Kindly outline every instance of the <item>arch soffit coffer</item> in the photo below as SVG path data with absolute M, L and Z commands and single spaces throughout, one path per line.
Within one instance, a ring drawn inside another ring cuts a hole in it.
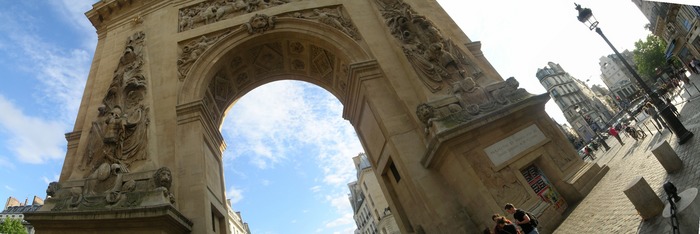
M 203 53 L 192 65 L 185 75 L 177 103 L 184 104 L 200 100 L 204 101 L 210 109 L 214 121 L 219 123 L 226 110 L 234 100 L 254 88 L 266 83 L 283 79 L 301 80 L 316 84 L 327 90 L 344 102 L 349 91 L 349 69 L 351 64 L 362 63 L 374 59 L 356 41 L 342 32 L 323 24 L 295 18 L 280 18 L 274 28 L 262 33 L 251 34 L 243 28 L 224 30 L 207 34 L 221 37 Z M 200 36 L 180 42 L 180 47 L 197 40 Z M 244 83 L 247 78 L 247 85 L 232 87 L 238 83 Z M 255 69 L 263 72 L 256 74 Z M 242 78 L 241 74 L 248 74 Z M 247 73 L 240 71 L 252 71 Z M 233 63 L 243 63 L 238 65 Z

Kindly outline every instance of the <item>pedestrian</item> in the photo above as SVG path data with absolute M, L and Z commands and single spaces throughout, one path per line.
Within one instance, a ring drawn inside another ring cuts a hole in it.
M 691 63 L 691 68 L 693 68 L 694 69 L 696 74 L 700 74 L 700 60 L 699 60 L 695 58 L 693 58 L 690 63 Z
M 670 98 L 666 98 L 665 97 L 666 103 L 671 110 L 676 116 L 680 117 L 680 114 L 674 104 L 672 103 Z
M 497 234 L 501 233 L 505 226 L 510 225 L 514 227 L 515 229 L 515 225 L 509 220 L 505 217 L 500 214 L 496 214 L 492 215 L 492 220 L 494 221 L 495 225 L 493 231 L 489 232 L 493 234 Z M 499 225 L 499 221 L 502 220 L 504 225 Z M 517 231 L 517 227 L 515 230 Z
M 584 155 L 591 158 L 591 160 L 595 160 L 595 158 L 592 152 L 592 150 L 587 144 L 584 148 Z
M 695 67 L 695 65 L 694 65 L 692 60 L 687 63 L 689 64 L 687 64 L 692 74 L 698 74 L 698 72 Z
M 493 230 L 496 231 L 493 233 L 498 234 L 521 234 L 521 233 L 513 223 L 509 220 L 508 221 L 505 217 L 501 217 L 496 221 L 497 223 L 497 229 Z
M 520 226 L 524 234 L 539 234 L 539 231 L 537 229 L 538 223 L 536 217 L 530 217 L 533 215 L 528 214 L 528 212 L 515 208 L 513 204 L 507 203 L 504 208 L 508 213 L 513 215 L 516 224 Z
M 646 104 L 645 113 L 647 114 L 650 116 L 651 116 L 655 123 L 655 127 L 656 125 L 659 130 L 663 129 L 665 126 L 667 129 L 667 125 L 664 120 L 660 118 L 658 112 L 654 106 L 650 103 L 648 103 Z
M 614 127 L 611 126 L 609 129 L 609 134 L 616 138 L 618 142 L 622 145 L 624 145 L 624 144 L 621 139 L 617 131 Z

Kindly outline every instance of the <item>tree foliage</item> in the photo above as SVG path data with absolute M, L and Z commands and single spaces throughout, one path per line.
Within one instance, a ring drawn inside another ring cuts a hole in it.
M 24 227 L 19 219 L 11 219 L 8 217 L 0 223 L 0 233 L 15 234 L 27 234 L 25 227 Z
M 645 41 L 640 40 L 635 43 L 634 58 L 639 75 L 645 78 L 654 78 L 657 69 L 663 69 L 667 65 L 665 53 L 666 42 L 660 38 L 652 34 L 647 36 Z

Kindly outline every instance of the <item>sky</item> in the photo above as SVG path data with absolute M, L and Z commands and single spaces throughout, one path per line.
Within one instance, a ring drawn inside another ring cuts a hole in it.
M 244 221 L 248 222 L 253 233 L 352 233 L 355 227 L 349 202 L 347 184 L 357 178 L 351 158 L 363 151 L 353 127 L 342 117 L 342 106 L 337 99 L 319 87 L 307 83 L 292 81 L 278 81 L 259 87 L 243 97 L 230 109 L 222 127 L 222 133 L 228 146 L 224 154 L 226 194 L 232 201 L 235 210 L 241 211 Z M 44 197 L 48 183 L 57 180 L 66 154 L 66 143 L 64 134 L 72 130 L 96 44 L 95 30 L 84 15 L 95 0 L 14 1 L 0 0 L 3 6 L 0 10 L 0 68 L 2 74 L 0 91 L 0 200 L 12 196 L 22 200 L 35 196 Z M 536 71 L 551 61 L 559 64 L 574 77 L 600 85 L 598 58 L 613 53 L 601 38 L 576 20 L 577 13 L 572 2 L 555 0 L 529 1 L 506 0 L 473 2 L 469 6 L 462 0 L 438 0 L 472 41 L 481 41 L 483 53 L 503 78 L 514 76 L 523 88 L 537 94 L 546 92 L 535 78 Z M 593 10 L 604 32 L 618 50 L 633 50 L 635 41 L 645 38 L 648 32 L 643 29 L 647 21 L 635 5 L 628 0 L 614 1 L 590 0 L 577 2 Z M 566 120 L 551 100 L 545 110 L 561 124 Z

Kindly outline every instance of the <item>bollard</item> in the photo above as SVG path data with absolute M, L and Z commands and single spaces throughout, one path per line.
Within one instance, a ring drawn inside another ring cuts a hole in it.
M 652 152 L 657 159 L 666 170 L 669 173 L 673 173 L 683 168 L 683 162 L 678 156 L 676 152 L 672 149 L 666 140 L 663 141 L 658 143 L 652 148 Z
M 630 182 L 630 184 L 624 189 L 624 193 L 632 203 L 642 218 L 642 219 L 646 220 L 655 216 L 661 213 L 664 209 L 664 205 L 660 198 L 656 194 L 643 177 L 639 176 Z

